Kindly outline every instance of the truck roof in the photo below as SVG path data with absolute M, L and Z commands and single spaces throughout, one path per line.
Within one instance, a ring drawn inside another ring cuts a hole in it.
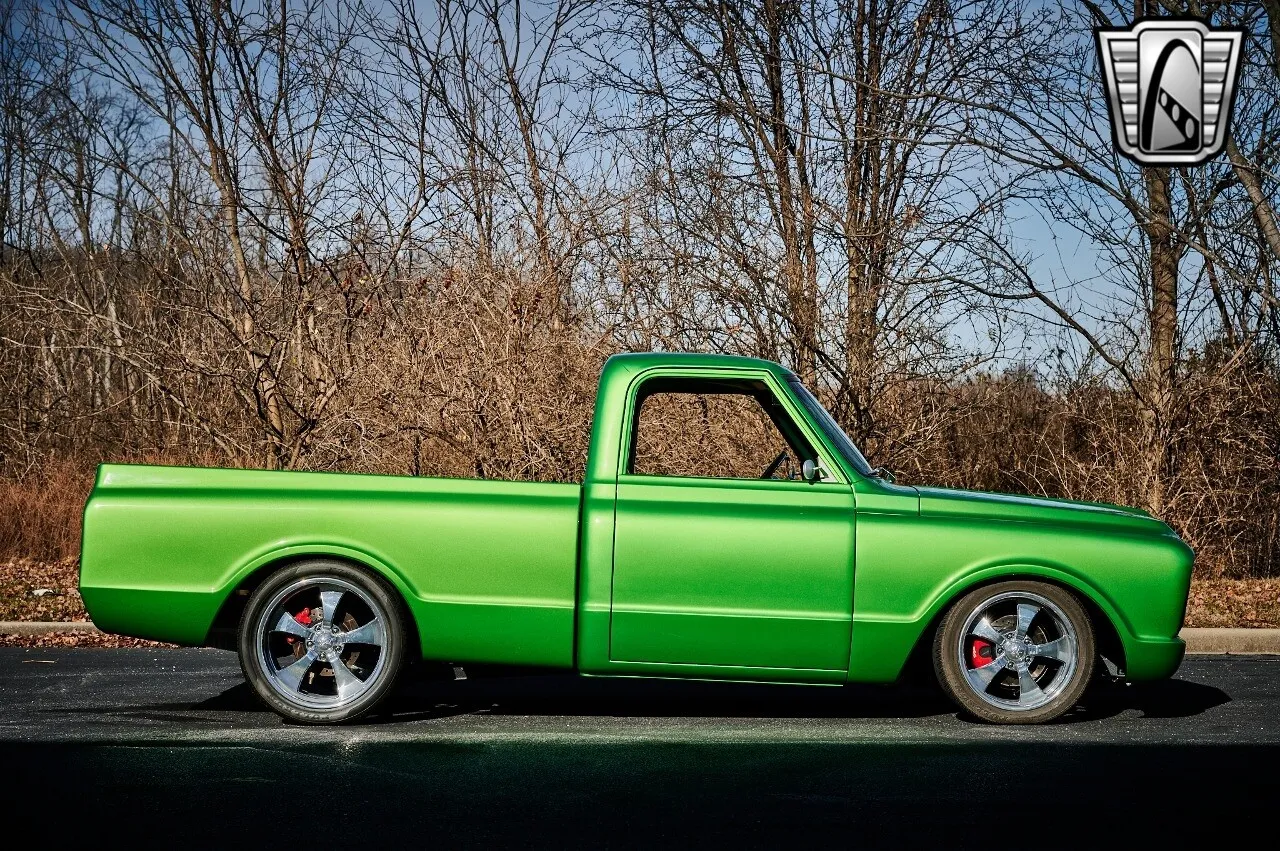
M 701 368 L 735 368 L 750 367 L 767 370 L 783 381 L 793 377 L 792 371 L 775 362 L 756 358 L 714 353 L 660 352 L 619 353 L 609 358 L 604 369 L 622 368 L 632 372 L 655 366 L 685 366 Z

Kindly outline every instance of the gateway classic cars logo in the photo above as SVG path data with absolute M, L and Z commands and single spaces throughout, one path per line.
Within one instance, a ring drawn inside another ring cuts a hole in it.
M 1099 28 L 1095 30 L 1099 60 L 1108 97 L 1113 138 L 1119 151 L 1140 164 L 1155 166 L 1182 166 L 1199 164 L 1220 153 L 1226 141 L 1239 71 L 1242 30 L 1210 27 L 1200 20 L 1159 18 L 1141 20 L 1127 28 Z

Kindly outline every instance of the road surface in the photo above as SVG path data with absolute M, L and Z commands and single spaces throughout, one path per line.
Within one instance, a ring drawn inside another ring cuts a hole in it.
M 1122 837 L 1177 846 L 1226 841 L 1260 827 L 1274 840 L 1280 796 L 1275 778 L 1280 750 L 1280 657 L 1189 657 L 1175 681 L 1148 686 L 1114 686 L 1096 692 L 1084 709 L 1061 722 L 1038 728 L 990 727 L 965 720 L 924 687 L 816 688 L 529 676 L 450 681 L 431 669 L 405 679 L 387 716 L 356 726 L 323 729 L 289 726 L 258 706 L 231 653 L 211 650 L 56 650 L 0 648 L 0 761 L 9 829 L 26 826 L 53 841 L 86 840 L 186 848 L 248 842 L 285 848 L 548 847 L 885 846 L 1010 848 L 1095 847 Z

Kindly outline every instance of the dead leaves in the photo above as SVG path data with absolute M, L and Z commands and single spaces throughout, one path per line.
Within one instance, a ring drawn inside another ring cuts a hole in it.
M 1186 627 L 1230 627 L 1271 628 L 1280 627 L 1280 578 L 1239 580 L 1221 579 L 1193 580 L 1187 610 Z

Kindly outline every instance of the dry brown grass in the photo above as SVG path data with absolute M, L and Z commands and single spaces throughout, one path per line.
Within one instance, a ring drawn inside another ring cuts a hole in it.
M 77 463 L 61 460 L 51 460 L 41 466 L 12 477 L 0 476 L 0 561 L 25 561 L 44 564 L 73 563 L 79 557 L 81 530 L 84 506 L 93 487 L 97 466 L 96 461 L 87 460 Z M 123 463 L 233 467 L 238 465 L 235 460 L 207 452 L 188 451 L 144 454 L 123 452 L 106 459 Z
M 903 482 L 1118 503 L 1148 508 L 1165 520 L 1197 551 L 1197 577 L 1254 578 L 1280 575 L 1280 376 L 1271 362 L 1228 366 L 1202 359 L 1187 365 L 1169 471 L 1152 474 L 1141 409 L 1132 394 L 1100 374 L 1047 380 L 1030 368 L 950 380 L 907 373 L 894 378 L 860 415 L 850 394 L 820 380 L 815 387 L 871 459 L 894 470 Z M 609 353 L 630 349 L 725 350 L 713 340 L 675 340 L 670 345 L 638 333 L 643 316 L 606 330 L 561 318 L 553 300 L 541 298 L 540 280 L 517 267 L 476 262 L 425 273 L 420 280 L 397 281 L 376 322 L 351 330 L 340 382 L 298 384 L 289 409 L 311 410 L 308 393 L 321 393 L 325 408 L 290 427 L 287 464 L 295 469 L 549 481 L 582 480 L 600 368 Z M 96 460 L 144 460 L 234 468 L 278 464 L 279 437 L 246 414 L 253 383 L 219 343 L 210 322 L 172 304 L 168 322 L 183 331 L 178 342 L 161 335 L 130 341 L 127 347 L 160 371 L 155 382 L 132 376 L 151 390 L 163 383 L 169 396 L 125 395 L 120 381 L 109 405 L 98 398 L 92 381 L 64 399 L 37 346 L 0 348 L 0 376 L 15 375 L 11 389 L 0 384 L 0 558 L 62 559 L 76 556 L 82 506 Z M 693 458 L 704 471 L 726 470 L 755 475 L 769 462 L 748 451 L 759 426 L 745 415 L 676 410 L 666 431 L 640 447 L 640 469 L 669 472 Z M 47 332 L 38 304 L 23 314 L 27 338 L 40 341 Z M 733 352 L 777 357 L 767 346 L 744 342 Z M 128 278 L 142 303 L 154 282 Z M 90 334 L 70 326 L 59 334 Z
M 53 562 L 78 556 L 83 506 L 93 485 L 93 469 L 63 461 L 52 461 L 33 471 L 12 479 L 0 478 L 0 559 L 27 558 L 42 562 Z

